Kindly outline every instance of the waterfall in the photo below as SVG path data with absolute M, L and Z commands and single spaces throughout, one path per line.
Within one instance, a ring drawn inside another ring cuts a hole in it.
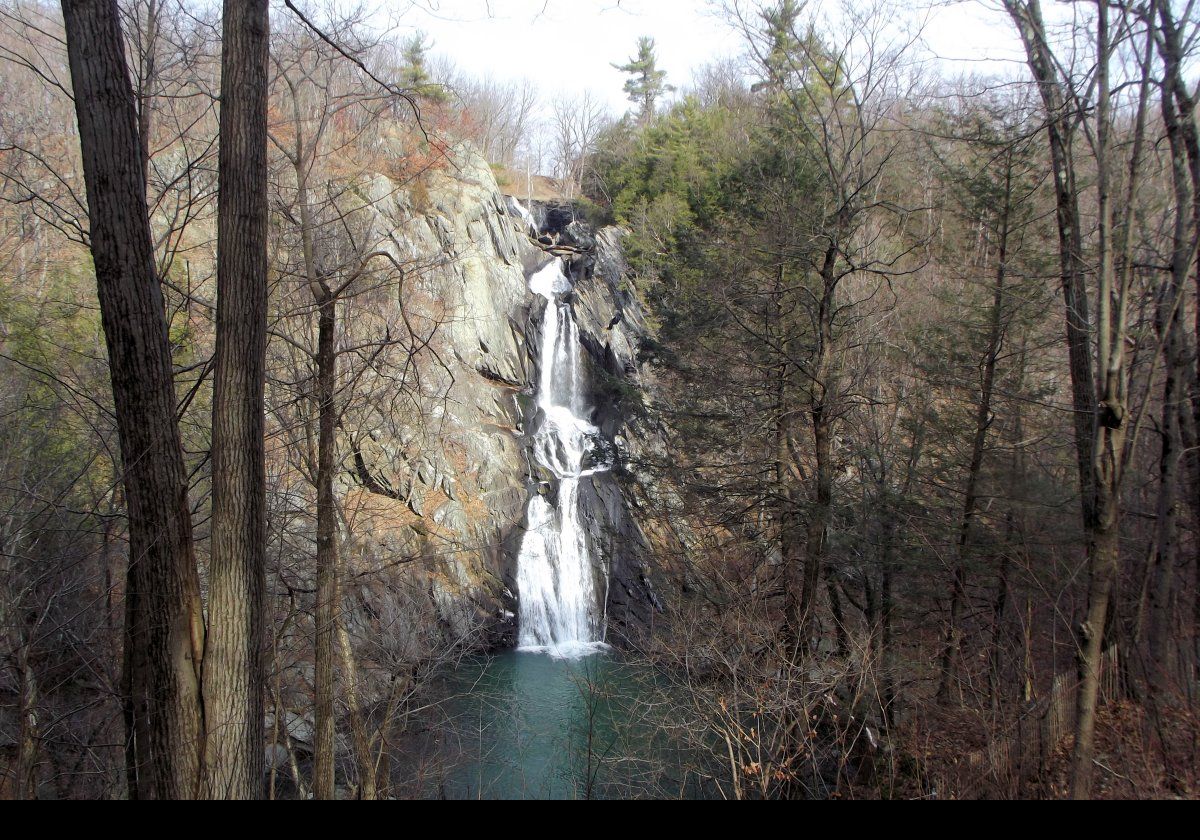
M 597 428 L 587 421 L 588 404 L 582 389 L 579 333 L 569 303 L 564 299 L 572 287 L 558 258 L 531 276 L 529 289 L 547 299 L 543 317 L 537 402 L 543 420 L 533 439 L 534 458 L 558 479 L 557 506 L 553 506 L 540 494 L 533 495 L 527 509 L 527 529 L 518 554 L 519 640 L 520 649 L 544 651 L 556 656 L 579 656 L 601 647 L 604 633 L 603 615 L 595 584 L 595 575 L 588 538 L 582 523 L 580 505 L 580 481 L 588 476 L 611 468 Z

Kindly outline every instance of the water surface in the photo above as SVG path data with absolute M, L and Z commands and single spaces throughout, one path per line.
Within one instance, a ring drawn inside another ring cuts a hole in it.
M 645 669 L 624 663 L 615 652 L 601 652 L 577 658 L 556 658 L 542 652 L 509 651 L 464 662 L 447 677 L 449 722 L 439 741 L 447 760 L 436 795 L 453 798 L 520 799 L 569 799 L 701 796 L 705 793 L 696 773 L 699 763 L 663 726 L 659 688 Z

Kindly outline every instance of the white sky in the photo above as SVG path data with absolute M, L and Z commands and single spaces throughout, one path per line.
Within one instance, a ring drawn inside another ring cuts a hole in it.
M 682 87 L 689 83 L 695 70 L 715 60 L 740 54 L 743 48 L 738 34 L 716 14 L 707 0 L 415 0 L 402 11 L 392 5 L 402 29 L 422 29 L 434 40 L 434 54 L 445 56 L 468 75 L 534 80 L 546 94 L 592 92 L 605 98 L 617 114 L 630 107 L 621 89 L 625 76 L 611 66 L 632 56 L 638 35 L 649 35 L 656 40 L 660 68 L 667 70 L 669 82 Z M 937 56 L 955 60 L 953 71 L 995 72 L 1004 66 L 995 60 L 1021 58 L 1010 23 L 1000 9 L 975 3 L 949 3 L 920 13 L 932 0 L 919 0 L 895 7 L 913 16 L 920 14 L 929 16 L 924 38 Z M 836 14 L 836 4 L 813 0 L 821 10 Z
M 655 37 L 660 67 L 668 72 L 669 82 L 680 85 L 690 82 L 692 70 L 720 57 L 734 55 L 740 47 L 726 25 L 710 14 L 704 0 L 545 0 L 419 0 L 398 19 L 401 26 L 423 29 L 434 41 L 433 53 L 445 56 L 468 75 L 533 80 L 546 94 L 577 94 L 589 90 L 608 101 L 615 112 L 623 112 L 628 104 L 621 89 L 626 77 L 610 65 L 624 62 L 633 54 L 639 35 Z

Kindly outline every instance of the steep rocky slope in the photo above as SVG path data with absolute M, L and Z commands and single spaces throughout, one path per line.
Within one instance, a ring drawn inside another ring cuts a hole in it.
M 516 607 L 515 564 L 527 501 L 547 476 L 538 475 L 523 434 L 532 417 L 543 299 L 528 290 L 527 276 L 556 255 L 564 257 L 575 285 L 573 303 L 586 355 L 594 421 L 620 457 L 644 447 L 631 411 L 643 397 L 637 350 L 647 328 L 640 306 L 626 287 L 617 229 L 595 231 L 575 219 L 568 206 L 538 204 L 528 210 L 501 194 L 487 164 L 473 152 L 459 151 L 452 167 L 428 175 L 418 189 L 402 188 L 380 175 L 371 185 L 371 200 L 396 256 L 413 266 L 395 297 L 380 303 L 388 318 L 420 336 L 421 350 L 413 355 L 413 383 L 401 396 L 365 405 L 345 422 L 346 456 L 341 484 L 347 511 L 347 605 L 354 631 L 409 659 L 424 646 L 454 641 L 482 647 L 510 644 L 514 639 Z M 649 582 L 649 552 L 634 510 L 640 479 L 618 459 L 617 470 L 588 479 L 581 491 L 595 558 L 607 565 L 607 613 L 613 641 L 642 633 L 649 624 L 655 597 Z

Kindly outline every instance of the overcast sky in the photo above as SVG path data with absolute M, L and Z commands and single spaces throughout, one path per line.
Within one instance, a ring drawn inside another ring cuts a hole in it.
M 649 35 L 656 40 L 660 66 L 668 72 L 670 83 L 685 87 L 695 70 L 714 60 L 738 55 L 743 49 L 738 35 L 705 0 L 563 0 L 416 0 L 397 19 L 402 29 L 416 28 L 427 32 L 435 43 L 434 50 L 471 75 L 534 80 L 547 94 L 593 92 L 608 99 L 614 111 L 623 112 L 628 106 L 621 89 L 625 77 L 611 66 L 632 56 L 639 35 Z M 918 11 L 931 0 L 918 0 L 895 7 L 913 18 L 919 13 L 926 17 L 925 38 L 933 52 L 945 59 L 958 59 L 951 72 L 966 69 L 994 72 L 1002 68 L 997 60 L 1021 58 L 1008 20 L 994 7 L 990 9 L 975 3 L 940 4 L 931 11 Z M 826 3 L 822 8 L 835 15 L 836 4 Z

